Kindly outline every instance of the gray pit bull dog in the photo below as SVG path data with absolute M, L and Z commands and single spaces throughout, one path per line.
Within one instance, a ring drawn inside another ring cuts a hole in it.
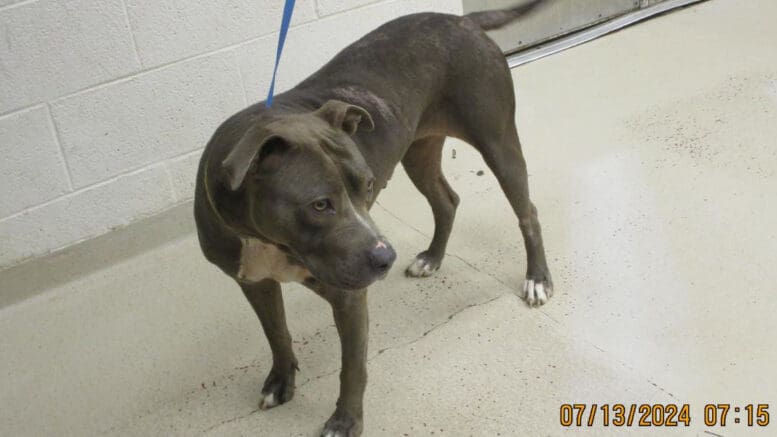
M 330 302 L 341 342 L 342 363 L 339 396 L 334 413 L 324 426 L 322 436 L 359 436 L 363 428 L 363 398 L 367 377 L 366 367 L 368 320 L 366 287 L 386 275 L 397 254 L 367 213 L 399 162 L 432 207 L 436 229 L 430 245 L 405 271 L 409 277 L 427 277 L 440 268 L 459 199 L 441 173 L 441 152 L 446 136 L 460 138 L 476 148 L 494 173 L 517 216 L 525 244 L 528 264 L 523 298 L 531 305 L 543 305 L 552 294 L 552 282 L 546 262 L 536 208 L 530 202 L 526 167 L 514 122 L 515 106 L 512 79 L 502 52 L 484 31 L 512 22 L 534 8 L 541 1 L 533 1 L 509 10 L 477 12 L 462 17 L 435 13 L 412 14 L 389 22 L 344 49 L 325 66 L 291 90 L 276 96 L 272 109 L 259 102 L 232 116 L 218 128 L 204 151 L 198 171 L 194 210 L 200 243 L 206 258 L 236 280 L 259 318 L 272 350 L 273 364 L 261 392 L 260 409 L 268 409 L 293 398 L 298 364 L 286 324 L 280 282 L 300 282 Z

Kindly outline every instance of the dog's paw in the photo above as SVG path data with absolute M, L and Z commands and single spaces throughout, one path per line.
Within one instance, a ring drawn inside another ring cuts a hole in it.
M 435 273 L 439 268 L 441 263 L 429 256 L 426 252 L 419 253 L 415 260 L 409 265 L 405 271 L 405 275 L 409 277 L 428 277 Z
M 540 280 L 526 279 L 524 283 L 521 295 L 521 298 L 525 300 L 528 305 L 534 307 L 543 305 L 553 296 L 553 284 L 548 280 Z
M 321 437 L 357 437 L 361 436 L 363 426 L 361 420 L 355 418 L 349 414 L 341 413 L 336 411 L 326 423 L 321 433 Z
M 266 393 L 262 393 L 262 397 L 259 403 L 259 410 L 266 410 L 274 407 L 279 405 L 279 401 L 274 392 Z
M 294 389 L 295 373 L 292 369 L 287 376 L 282 375 L 272 369 L 265 381 L 261 394 L 261 398 L 258 406 L 260 410 L 266 410 L 285 403 L 291 400 L 294 395 Z

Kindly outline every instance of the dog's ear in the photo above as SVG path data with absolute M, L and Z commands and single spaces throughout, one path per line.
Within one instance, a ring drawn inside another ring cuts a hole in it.
M 288 146 L 283 138 L 275 134 L 269 132 L 265 129 L 258 126 L 253 126 L 247 131 L 234 148 L 222 162 L 222 169 L 224 173 L 227 184 L 232 191 L 237 191 L 243 184 L 247 174 L 251 168 L 257 166 L 265 161 L 269 161 L 273 155 L 277 155 L 280 151 L 285 150 Z
M 329 100 L 318 109 L 314 113 L 325 120 L 337 129 L 341 129 L 352 136 L 359 128 L 366 131 L 372 131 L 375 127 L 371 116 L 364 108 L 337 100 Z

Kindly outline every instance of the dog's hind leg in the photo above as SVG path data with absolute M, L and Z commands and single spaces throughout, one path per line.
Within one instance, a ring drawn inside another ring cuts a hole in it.
M 415 260 L 406 270 L 406 275 L 414 277 L 423 277 L 431 275 L 440 267 L 445 251 L 459 201 L 459 197 L 451 188 L 443 175 L 441 167 L 441 156 L 445 136 L 430 136 L 415 141 L 408 150 L 402 160 L 402 164 L 411 180 L 428 201 L 432 209 L 435 223 L 434 235 L 428 249 L 418 254 Z
M 526 280 L 521 289 L 523 297 L 531 305 L 540 305 L 545 303 L 552 293 L 552 282 L 546 261 L 537 210 L 530 200 L 527 169 L 515 125 L 515 93 L 510 69 L 499 47 L 484 33 L 479 30 L 457 40 L 457 55 L 448 75 L 453 82 L 446 88 L 445 105 L 441 106 L 447 120 L 448 135 L 463 139 L 477 149 L 495 175 L 513 210 L 518 219 L 527 254 L 527 267 Z M 477 58 L 478 62 L 464 62 L 471 57 Z
M 522 297 L 532 306 L 545 304 L 552 295 L 553 287 L 550 272 L 547 265 L 537 210 L 530 200 L 527 169 L 516 128 L 511 118 L 502 134 L 486 134 L 486 138 L 474 142 L 489 167 L 494 173 L 501 187 L 519 220 L 519 224 L 525 246 L 527 257 L 527 268 L 526 279 L 521 290 Z

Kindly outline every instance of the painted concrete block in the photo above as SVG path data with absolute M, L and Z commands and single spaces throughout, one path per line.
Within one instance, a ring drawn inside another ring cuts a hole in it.
M 198 165 L 203 151 L 201 149 L 194 152 L 172 159 L 165 164 L 170 174 L 173 188 L 176 198 L 179 202 L 192 199 L 194 195 L 194 190 Z
M 19 212 L 26 208 L 37 205 L 69 192 L 68 178 L 60 150 L 54 134 L 47 109 L 43 105 L 30 110 L 22 111 L 0 118 L 0 187 L 0 218 Z
M 76 187 L 84 187 L 124 172 L 204 147 L 211 134 L 224 119 L 246 105 L 234 54 L 227 52 L 191 60 L 153 71 L 61 100 L 53 104 L 53 116 L 60 133 L 66 158 Z
M 136 71 L 139 65 L 121 0 L 74 0 L 68 1 L 41 0 L 0 9 L 0 69 L 2 73 L 0 83 L 0 113 L 4 113 L 70 93 Z
M 77 242 L 86 238 L 97 236 L 135 220 L 160 212 L 174 203 L 172 193 L 164 167 L 160 164 L 60 198 L 43 206 L 28 210 L 21 214 L 0 221 L 0 268 L 6 267 L 27 258 L 41 255 Z
M 380 0 L 317 0 L 317 8 L 318 12 L 321 16 L 325 16 L 352 9 L 363 6 L 368 4 L 375 3 Z
M 284 2 L 279 0 L 254 1 L 250 0 L 162 0 L 150 2 L 146 0 L 127 0 L 127 7 L 130 23 L 137 42 L 139 53 L 144 66 L 154 66 L 213 50 L 278 31 Z M 296 3 L 292 24 L 298 24 L 316 19 L 314 0 L 301 0 Z
M 25 0 L 0 0 L 0 7 L 3 7 L 12 5 L 16 3 L 19 3 Z

